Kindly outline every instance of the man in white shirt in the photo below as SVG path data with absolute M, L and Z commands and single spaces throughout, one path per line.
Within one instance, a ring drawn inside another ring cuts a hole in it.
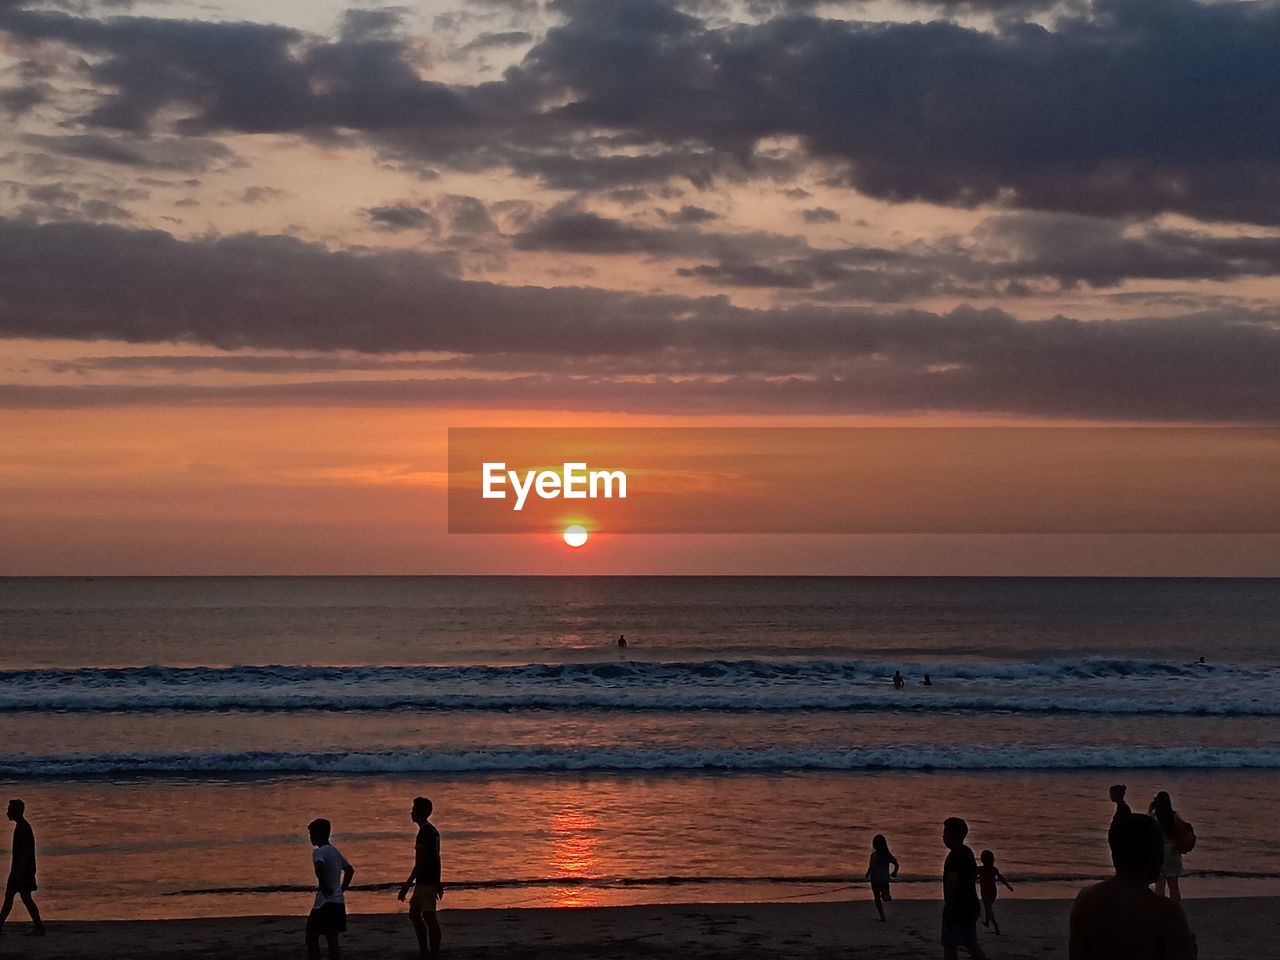
M 319 940 L 322 935 L 327 941 L 331 960 L 340 960 L 341 953 L 338 935 L 346 930 L 346 917 L 344 893 L 349 887 L 355 872 L 352 866 L 335 846 L 330 845 L 331 825 L 329 820 L 320 817 L 308 825 L 309 836 L 314 848 L 312 859 L 317 880 L 317 892 L 313 908 L 308 918 L 306 929 L 306 941 L 309 959 L 320 960 Z

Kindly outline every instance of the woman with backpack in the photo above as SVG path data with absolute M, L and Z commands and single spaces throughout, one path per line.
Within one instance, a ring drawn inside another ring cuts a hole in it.
M 1182 819 L 1173 808 L 1168 791 L 1160 791 L 1150 803 L 1149 813 L 1159 825 L 1164 841 L 1164 860 L 1157 882 L 1157 892 L 1164 897 L 1167 884 L 1169 899 L 1180 903 L 1180 878 L 1183 874 L 1182 856 L 1195 846 L 1195 834 L 1190 824 Z

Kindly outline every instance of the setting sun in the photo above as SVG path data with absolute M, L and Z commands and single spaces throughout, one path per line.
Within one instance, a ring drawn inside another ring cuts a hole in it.
M 589 538 L 587 530 L 580 524 L 572 524 L 565 529 L 563 536 L 565 543 L 571 547 L 575 548 L 584 546 L 587 542 Z

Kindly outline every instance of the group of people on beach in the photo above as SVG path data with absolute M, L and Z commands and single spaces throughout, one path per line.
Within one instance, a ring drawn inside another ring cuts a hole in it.
M 1196 960 L 1197 946 L 1180 905 L 1183 855 L 1196 845 L 1194 829 L 1175 812 L 1168 792 L 1156 793 L 1146 816 L 1133 813 L 1126 800 L 1126 786 L 1112 785 L 1108 796 L 1115 806 L 1108 837 L 1116 876 L 1081 891 L 1074 904 L 1070 922 L 1069 960 Z M 945 960 L 954 960 L 963 947 L 977 960 L 986 958 L 976 935 L 978 922 L 999 935 L 995 906 L 999 885 L 1014 889 L 996 866 L 993 851 L 983 850 L 978 858 L 966 843 L 969 825 L 957 816 L 943 822 L 942 841 L 948 852 L 943 868 L 942 942 Z M 347 930 L 345 895 L 357 871 L 331 842 L 331 821 L 319 817 L 308 824 L 316 886 L 315 901 L 306 922 L 305 940 L 309 958 L 318 960 L 323 939 L 333 960 L 341 958 L 340 934 Z M 409 818 L 417 825 L 413 868 L 399 890 L 398 899 L 409 902 L 409 916 L 417 936 L 421 960 L 438 960 L 442 934 L 435 905 L 443 897 L 440 834 L 430 820 L 434 808 L 430 799 L 420 796 L 413 800 Z M 32 895 L 37 889 L 34 831 L 26 819 L 24 801 L 15 798 L 8 803 L 7 816 L 14 824 L 11 867 L 0 912 L 0 933 L 18 897 L 31 915 L 33 935 L 45 935 L 45 926 Z M 901 867 L 883 834 L 874 836 L 867 874 L 879 921 L 886 921 L 884 904 L 892 900 L 891 886 Z
M 1166 790 L 1155 794 L 1146 816 L 1134 814 L 1127 802 L 1125 784 L 1112 785 L 1108 795 L 1116 807 L 1107 834 L 1116 876 L 1081 891 L 1072 908 L 1070 923 L 1069 960 L 1196 960 L 1197 946 L 1181 907 L 1179 880 L 1183 871 L 1182 856 L 1195 846 L 1194 828 L 1177 814 Z M 999 885 L 1014 889 L 996 866 L 993 851 L 984 849 L 977 859 L 966 843 L 969 825 L 957 816 L 943 821 L 942 842 L 949 851 L 943 867 L 943 909 L 941 939 L 945 960 L 954 960 L 963 946 L 976 960 L 986 957 L 978 941 L 977 923 L 1000 934 L 995 908 Z M 890 885 L 901 869 L 883 834 L 874 835 L 867 874 L 879 921 L 886 921 L 884 903 L 892 900 Z

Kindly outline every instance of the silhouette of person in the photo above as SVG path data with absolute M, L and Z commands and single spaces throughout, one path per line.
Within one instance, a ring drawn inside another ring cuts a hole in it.
M 963 946 L 975 960 L 985 960 L 985 955 L 978 943 L 976 927 L 980 912 L 980 905 L 975 885 L 978 878 L 977 864 L 973 852 L 964 842 L 968 832 L 968 825 L 962 818 L 951 817 L 944 820 L 942 840 L 949 852 L 943 867 L 943 889 L 944 899 L 941 940 L 944 947 L 944 960 L 955 960 L 958 956 L 958 949 Z
M 870 882 L 878 918 L 882 922 L 887 919 L 883 907 L 883 902 L 890 902 L 892 898 L 890 887 L 891 880 L 897 876 L 900 865 L 889 849 L 885 835 L 878 834 L 873 837 L 872 844 L 873 849 L 870 857 L 868 869 L 865 876 Z
M 980 855 L 980 864 L 978 874 L 980 896 L 984 911 L 984 916 L 981 921 L 984 927 L 990 927 L 997 936 L 1001 933 L 995 916 L 994 905 L 998 895 L 997 882 L 1002 884 L 1012 892 L 1012 886 L 996 867 L 994 855 L 991 850 L 983 850 Z
M 418 940 L 421 960 L 436 960 L 440 954 L 441 932 L 436 912 L 436 903 L 445 895 L 441 879 L 440 834 L 429 820 L 434 808 L 431 800 L 425 797 L 416 797 L 413 802 L 410 819 L 420 827 L 415 842 L 415 856 L 414 867 L 399 892 L 398 898 L 402 903 L 412 887 L 409 912 Z
M 355 870 L 338 849 L 330 843 L 331 823 L 327 819 L 317 818 L 308 825 L 309 838 L 314 847 L 312 857 L 317 884 L 315 901 L 307 921 L 305 936 L 309 959 L 316 960 L 320 957 L 319 940 L 323 936 L 327 943 L 331 960 L 339 960 L 341 955 L 339 936 L 347 927 L 344 893 L 350 886 Z
M 1164 858 L 1157 882 L 1157 893 L 1164 896 L 1167 885 L 1169 898 L 1176 902 L 1180 902 L 1180 878 L 1183 873 L 1182 854 L 1178 846 L 1182 825 L 1181 819 L 1172 807 L 1170 795 L 1165 791 L 1161 791 L 1153 798 L 1148 812 L 1158 825 L 1164 840 Z
M 1127 787 L 1123 784 L 1115 784 L 1110 787 L 1109 792 L 1109 798 L 1115 805 L 1115 810 L 1113 816 L 1112 823 L 1124 816 L 1129 815 L 1132 811 L 1125 799 Z
M 1114 877 L 1086 888 L 1076 898 L 1070 915 L 1068 960 L 1196 960 L 1198 949 L 1180 905 L 1164 898 L 1150 890 L 1149 885 L 1159 877 L 1164 855 L 1164 839 L 1153 818 L 1129 813 L 1116 818 L 1109 831 L 1109 841 L 1115 872 Z
M 5 889 L 3 905 L 0 909 L 0 932 L 11 913 L 15 896 L 20 898 L 33 923 L 31 935 L 45 936 L 46 929 L 32 894 L 37 890 L 36 873 L 37 869 L 34 831 L 25 817 L 25 802 L 19 799 L 13 799 L 8 802 L 6 816 L 14 825 L 11 852 L 11 867 Z
M 923 679 L 921 683 L 922 686 L 932 686 L 933 682 L 928 674 L 925 674 Z
M 618 648 L 623 649 L 627 648 L 628 645 L 625 636 L 620 634 L 618 638 L 617 643 Z
M 895 670 L 892 680 L 895 689 L 902 689 L 905 685 L 905 681 L 899 670 Z

